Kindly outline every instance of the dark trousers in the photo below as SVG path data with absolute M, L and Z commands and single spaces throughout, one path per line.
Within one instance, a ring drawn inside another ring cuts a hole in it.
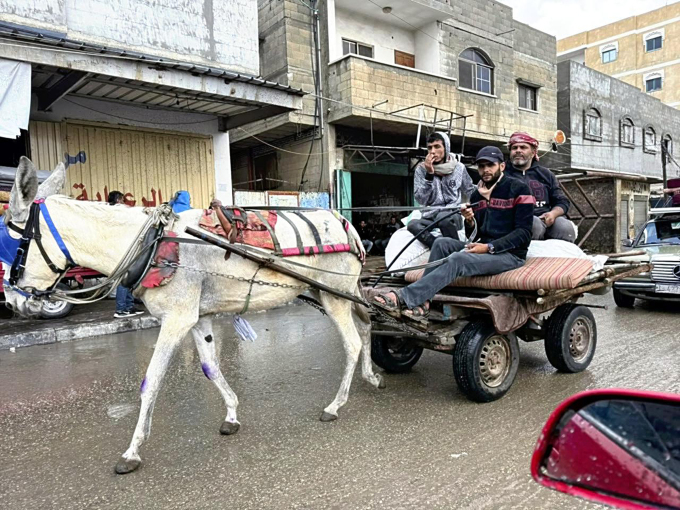
M 116 311 L 118 312 L 129 311 L 133 309 L 134 303 L 134 298 L 130 289 L 129 289 L 120 285 L 116 289 Z
M 440 229 L 443 237 L 458 239 L 458 231 L 463 228 L 463 220 L 461 214 L 455 214 L 440 222 L 436 228 Z M 442 211 L 431 217 L 423 218 L 409 222 L 407 228 L 410 233 L 415 236 L 424 228 L 430 225 L 443 216 L 450 214 L 450 211 Z M 430 229 L 421 234 L 418 238 L 421 242 L 432 249 L 436 237 L 432 235 Z
M 483 275 L 494 275 L 520 267 L 524 264 L 524 260 L 510 253 L 490 254 L 473 254 L 461 251 L 466 244 L 458 240 L 443 237 L 436 239 L 433 245 L 429 260 L 431 262 L 443 259 L 452 254 L 445 263 L 434 268 L 428 268 L 422 279 L 404 288 L 400 294 L 408 307 L 412 308 L 422 304 L 426 301 L 433 298 L 435 294 L 459 277 Z

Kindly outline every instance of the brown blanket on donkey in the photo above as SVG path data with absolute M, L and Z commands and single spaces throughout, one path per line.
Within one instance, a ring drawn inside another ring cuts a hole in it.
M 265 249 L 272 250 L 276 249 L 272 237 L 268 228 L 254 212 L 246 212 L 242 209 L 236 208 L 226 211 L 233 212 L 228 218 L 222 208 L 204 210 L 199 223 L 200 227 L 214 234 L 227 238 L 230 242 L 240 243 Z M 260 211 L 261 216 L 266 219 L 269 226 L 273 232 L 277 221 L 277 213 L 273 211 Z

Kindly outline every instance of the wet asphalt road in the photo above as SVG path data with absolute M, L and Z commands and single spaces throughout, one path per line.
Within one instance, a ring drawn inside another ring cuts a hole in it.
M 514 386 L 505 398 L 490 404 L 471 404 L 458 392 L 451 371 L 451 357 L 427 351 L 410 375 L 386 375 L 387 389 L 378 392 L 356 377 L 348 401 L 337 422 L 324 425 L 317 418 L 336 393 L 342 373 L 343 350 L 328 319 L 309 307 L 297 306 L 248 317 L 261 338 L 250 344 L 234 339 L 228 318 L 216 331 L 225 333 L 221 359 L 224 374 L 240 398 L 239 416 L 242 426 L 237 436 L 225 437 L 217 432 L 226 412 L 217 390 L 204 377 L 191 341 L 175 358 L 156 406 L 151 437 L 141 450 L 143 465 L 139 471 L 125 476 L 114 475 L 113 465 L 129 443 L 137 418 L 139 385 L 152 352 L 157 330 L 95 338 L 68 343 L 0 352 L 0 509 L 61 508 L 232 508 L 367 508 L 546 509 L 598 507 L 540 487 L 531 480 L 528 463 L 537 437 L 551 410 L 568 395 L 590 388 L 621 387 L 680 392 L 680 311 L 675 307 L 638 306 L 634 311 L 615 309 L 611 297 L 589 297 L 586 302 L 612 305 L 608 311 L 594 309 L 599 331 L 599 348 L 588 371 L 574 375 L 557 374 L 547 362 L 541 343 L 522 344 L 521 366 Z

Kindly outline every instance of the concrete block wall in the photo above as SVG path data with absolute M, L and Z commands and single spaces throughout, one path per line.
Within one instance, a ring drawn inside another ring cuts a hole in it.
M 65 33 L 67 37 L 81 41 L 140 52 L 156 56 L 211 65 L 217 64 L 230 70 L 255 75 L 259 74 L 257 11 L 257 5 L 251 0 L 89 0 L 85 1 L 75 0 L 0 0 L 0 20 Z
M 634 174 L 658 178 L 662 176 L 660 145 L 663 134 L 669 134 L 673 141 L 672 155 L 678 160 L 680 153 L 676 143 L 680 138 L 680 112 L 628 84 L 571 61 L 558 63 L 559 92 L 558 105 L 558 124 L 563 125 L 568 124 L 570 141 L 564 149 L 572 154 L 564 160 L 571 166 Z M 591 141 L 584 138 L 583 112 L 591 106 L 597 108 L 602 116 L 602 141 Z M 629 115 L 635 126 L 635 148 L 621 147 L 619 131 L 620 119 Z M 654 126 L 657 136 L 656 154 L 649 154 L 643 150 L 643 128 L 648 125 Z M 672 163 L 668 166 L 668 177 L 680 176 L 680 169 Z

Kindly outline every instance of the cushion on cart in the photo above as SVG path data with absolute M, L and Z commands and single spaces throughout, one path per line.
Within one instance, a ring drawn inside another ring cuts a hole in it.
M 552 258 L 537 257 L 528 259 L 522 267 L 492 276 L 476 276 L 459 278 L 449 286 L 501 290 L 523 290 L 534 291 L 540 289 L 549 290 L 570 289 L 574 288 L 591 272 L 593 265 L 590 259 L 564 258 Z M 406 272 L 405 279 L 409 282 L 415 282 L 422 277 L 424 269 Z

